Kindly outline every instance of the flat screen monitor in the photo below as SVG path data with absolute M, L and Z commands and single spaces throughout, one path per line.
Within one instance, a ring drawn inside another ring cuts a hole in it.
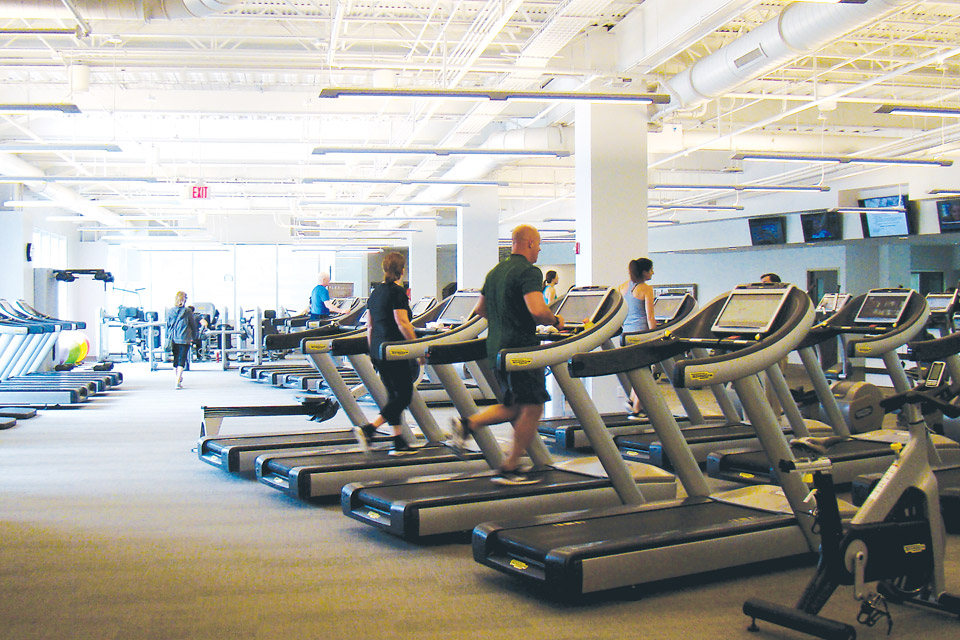
M 909 292 L 872 292 L 867 294 L 854 320 L 856 323 L 873 324 L 886 324 L 891 325 L 897 323 L 905 310 L 909 296 Z
M 450 298 L 437 320 L 437 322 L 447 325 L 457 325 L 465 323 L 476 304 L 480 293 L 458 293 Z
M 904 236 L 913 233 L 914 229 L 913 218 L 914 214 L 912 202 L 905 195 L 895 195 L 862 199 L 858 201 L 860 208 L 890 208 L 889 212 L 865 212 L 861 217 L 861 221 L 864 237 L 870 238 Z
M 733 290 L 728 297 L 712 328 L 714 333 L 764 333 L 770 330 L 775 321 L 780 310 L 787 298 L 790 288 L 778 289 L 780 290 L 760 289 L 753 289 Z
M 805 242 L 818 242 L 842 240 L 842 231 L 840 215 L 837 211 L 819 210 L 800 214 L 800 219 Z
M 946 312 L 954 300 L 954 294 L 948 294 L 928 294 L 926 297 L 930 312 Z
M 960 198 L 944 200 L 937 201 L 936 205 L 940 230 L 943 233 L 960 231 Z
M 752 246 L 754 246 L 786 244 L 786 220 L 784 216 L 769 216 L 771 217 L 750 218 L 748 219 L 751 241 Z
M 330 282 L 327 286 L 328 292 L 331 298 L 342 298 L 354 296 L 354 283 L 348 283 Z
M 427 296 L 420 299 L 411 307 L 411 316 L 414 317 L 421 315 L 432 308 L 435 298 Z
M 562 317 L 566 326 L 579 326 L 588 321 L 594 321 L 606 294 L 606 290 L 579 290 L 573 289 L 568 292 L 561 302 L 555 313 Z
M 674 319 L 681 305 L 686 297 L 686 294 L 682 295 L 663 295 L 656 298 L 654 304 L 654 315 L 657 322 L 667 322 Z

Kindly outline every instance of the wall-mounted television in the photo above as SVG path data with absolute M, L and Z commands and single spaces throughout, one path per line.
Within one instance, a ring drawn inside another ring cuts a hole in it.
M 953 199 L 941 200 L 936 202 L 938 219 L 941 232 L 955 232 L 960 231 L 960 198 L 951 198 Z
M 842 228 L 840 215 L 837 211 L 825 210 L 817 210 L 799 214 L 805 242 L 818 242 L 842 240 Z
M 751 241 L 753 246 L 786 244 L 786 220 L 784 216 L 767 216 L 769 217 L 750 218 L 748 219 Z
M 861 208 L 899 208 L 903 211 L 892 210 L 888 212 L 866 212 L 862 214 L 861 221 L 864 238 L 905 236 L 916 232 L 916 214 L 914 205 L 905 195 L 895 195 L 862 199 L 858 201 Z

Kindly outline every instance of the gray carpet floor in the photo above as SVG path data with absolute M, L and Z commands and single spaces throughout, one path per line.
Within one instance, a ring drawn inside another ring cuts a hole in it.
M 457 540 L 413 545 L 344 517 L 338 504 L 315 505 L 298 502 L 249 479 L 232 477 L 199 461 L 192 451 L 199 431 L 202 405 L 293 403 L 293 392 L 274 389 L 201 364 L 186 374 L 184 390 L 174 390 L 172 371 L 149 372 L 143 364 L 119 365 L 126 378 L 122 387 L 73 410 L 48 410 L 0 434 L 0 639 L 195 639 L 236 637 L 245 639 L 488 638 L 648 638 L 690 640 L 696 638 L 803 638 L 765 624 L 760 634 L 749 634 L 740 608 L 745 598 L 757 595 L 791 605 L 813 569 L 808 566 L 771 565 L 605 593 L 574 603 L 550 602 L 532 589 L 472 561 L 469 545 Z M 894 606 L 894 638 L 960 638 L 960 622 L 933 613 Z M 224 421 L 223 433 L 294 429 L 310 424 L 297 416 L 271 419 L 241 418 Z M 842 588 L 827 606 L 824 614 L 853 624 L 858 606 Z M 952 590 L 960 593 L 960 541 L 951 535 L 947 571 Z M 858 638 L 886 638 L 886 628 L 858 628 Z M 347 426 L 342 411 L 328 425 Z

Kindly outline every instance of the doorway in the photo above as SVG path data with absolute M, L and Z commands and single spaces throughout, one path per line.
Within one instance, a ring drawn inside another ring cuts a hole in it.
M 944 276 L 943 272 L 933 271 L 918 271 L 911 273 L 911 281 L 910 285 L 913 290 L 917 291 L 920 295 L 925 296 L 929 293 L 940 293 L 944 292 Z

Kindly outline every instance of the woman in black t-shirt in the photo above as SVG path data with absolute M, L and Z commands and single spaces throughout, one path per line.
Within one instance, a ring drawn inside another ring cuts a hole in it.
M 400 428 L 402 411 L 411 403 L 413 387 L 418 371 L 418 362 L 411 360 L 388 361 L 379 359 L 381 345 L 385 342 L 417 339 L 411 320 L 411 312 L 406 292 L 400 284 L 405 265 L 405 259 L 402 254 L 391 252 L 385 256 L 382 265 L 385 280 L 373 290 L 368 300 L 367 335 L 371 358 L 387 391 L 387 400 L 376 419 L 371 423 L 356 428 L 355 432 L 359 443 L 366 450 L 378 427 L 387 422 L 391 427 L 393 440 L 389 455 L 411 455 L 417 451 L 404 439 Z

